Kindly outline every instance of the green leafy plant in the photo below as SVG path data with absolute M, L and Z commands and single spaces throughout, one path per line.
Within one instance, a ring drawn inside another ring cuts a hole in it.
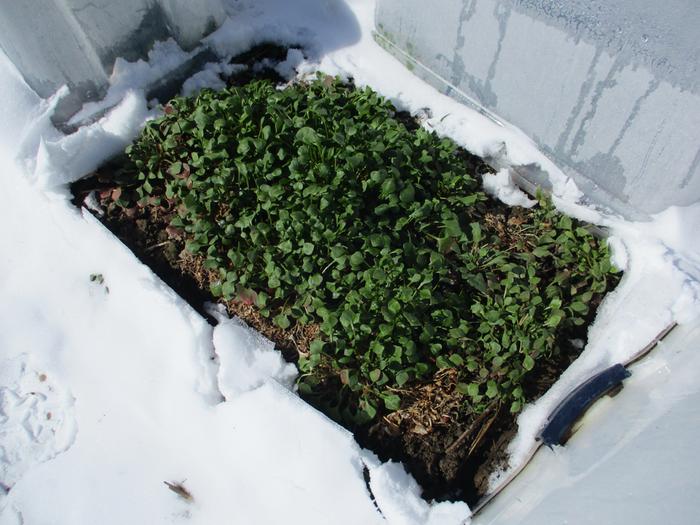
M 517 413 L 525 402 L 524 380 L 539 366 L 558 354 L 567 335 L 586 322 L 602 294 L 616 281 L 606 247 L 577 222 L 556 212 L 545 197 L 534 210 L 511 213 L 486 197 L 475 174 L 468 173 L 455 143 L 422 129 L 411 131 L 397 118 L 394 106 L 369 89 L 356 89 L 326 76 L 282 90 L 262 81 L 218 92 L 204 91 L 194 98 L 176 98 L 165 106 L 165 115 L 148 123 L 139 139 L 127 149 L 129 161 L 121 174 L 124 189 L 116 202 L 125 208 L 159 206 L 168 217 L 170 231 L 185 237 L 187 249 L 200 258 L 212 273 L 211 292 L 221 298 L 252 297 L 260 313 L 285 331 L 297 325 L 317 324 L 320 335 L 299 358 L 299 389 L 306 397 L 320 399 L 337 418 L 360 425 L 402 406 L 402 390 L 429 380 L 441 368 L 456 368 L 465 408 L 477 414 L 496 398 Z

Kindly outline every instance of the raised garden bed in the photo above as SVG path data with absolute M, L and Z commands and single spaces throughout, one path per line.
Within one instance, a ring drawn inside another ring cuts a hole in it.
M 574 220 L 557 213 L 543 196 L 535 209 L 509 208 L 485 196 L 479 176 L 490 168 L 452 143 L 423 129 L 375 93 L 322 76 L 312 82 L 292 84 L 282 91 L 268 80 L 237 79 L 223 92 L 204 91 L 194 98 L 176 98 L 165 104 L 163 117 L 149 123 L 124 156 L 73 187 L 77 202 L 96 189 L 104 223 L 199 311 L 206 300 L 218 301 L 273 341 L 300 368 L 299 395 L 356 433 L 359 442 L 384 457 L 402 460 L 431 498 L 461 498 L 472 504 L 486 489 L 486 473 L 503 460 L 503 451 L 522 405 L 544 392 L 581 350 L 587 327 L 604 293 L 617 282 L 605 245 Z

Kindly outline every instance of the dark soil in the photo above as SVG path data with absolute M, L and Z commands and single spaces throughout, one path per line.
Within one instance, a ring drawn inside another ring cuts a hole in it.
M 274 43 L 264 43 L 248 51 L 234 57 L 230 62 L 234 64 L 243 64 L 249 67 L 245 70 L 227 79 L 227 84 L 231 86 L 240 86 L 248 83 L 254 80 L 269 80 L 274 83 L 283 83 L 285 80 L 277 72 L 272 65 L 283 61 L 286 59 L 288 48 Z
M 424 498 L 441 500 L 463 500 L 472 505 L 486 492 L 489 473 L 507 464 L 505 450 L 516 429 L 516 422 L 508 407 L 493 403 L 476 418 L 462 409 L 463 396 L 456 390 L 457 379 L 455 370 L 445 369 L 435 374 L 431 381 L 401 392 L 403 404 L 400 410 L 379 418 L 369 426 L 351 429 L 362 446 L 371 449 L 381 458 L 401 461 L 424 489 Z M 121 159 L 116 159 L 91 176 L 72 185 L 74 204 L 81 207 L 87 195 L 95 195 L 103 213 L 99 219 L 170 287 L 214 325 L 215 321 L 204 309 L 204 302 L 217 302 L 209 290 L 209 284 L 218 278 L 204 267 L 202 259 L 186 251 L 179 233 L 168 227 L 171 211 L 160 207 L 137 207 L 125 210 L 113 202 L 119 197 L 118 171 Z M 318 327 L 311 325 L 281 330 L 269 319 L 259 315 L 251 298 L 240 296 L 234 300 L 224 302 L 229 314 L 238 316 L 274 343 L 288 361 L 295 362 L 308 351 L 309 344 L 317 335 Z M 286 48 L 270 44 L 265 44 L 233 59 L 232 63 L 246 63 L 249 69 L 226 81 L 231 85 L 238 85 L 262 77 L 282 81 L 272 67 L 254 68 L 264 58 L 278 62 L 286 58 Z M 532 373 L 525 387 L 526 398 L 531 401 L 543 394 L 577 356 L 581 352 L 571 345 L 547 367 L 540 367 Z M 522 210 L 494 203 L 493 213 L 489 217 L 493 227 L 507 237 L 512 236 L 522 218 Z M 459 154 L 473 174 L 491 171 L 482 159 L 463 151 Z M 413 130 L 419 125 L 409 113 L 399 113 L 396 117 Z M 576 333 L 566 334 L 566 339 L 585 339 L 585 325 Z M 329 375 L 328 389 L 336 388 L 334 373 Z M 596 311 L 591 307 L 590 321 Z
M 516 420 L 507 407 L 494 402 L 475 419 L 472 413 L 464 414 L 459 410 L 461 395 L 455 391 L 457 378 L 452 370 L 447 369 L 437 373 L 432 382 L 406 394 L 413 397 L 412 403 L 398 411 L 382 418 L 371 426 L 355 430 L 355 436 L 361 445 L 374 451 L 382 459 L 400 460 L 421 484 L 425 499 L 446 500 L 462 500 L 472 505 L 487 493 L 489 475 L 496 470 L 507 467 L 508 458 L 505 450 L 517 431 Z M 530 401 L 536 400 L 554 384 L 564 370 L 576 359 L 580 351 L 571 346 L 568 352 L 564 352 L 551 364 L 534 369 L 525 387 L 526 398 Z

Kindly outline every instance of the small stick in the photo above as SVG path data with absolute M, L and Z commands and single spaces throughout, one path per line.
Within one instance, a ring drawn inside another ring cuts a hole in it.
M 499 411 L 497 407 L 493 415 L 487 423 L 480 428 L 479 432 L 476 437 L 472 443 L 468 452 L 467 457 L 471 456 L 471 455 L 484 437 L 487 431 L 488 431 L 498 415 Z
M 169 241 L 164 241 L 148 247 L 147 246 L 146 251 L 150 251 L 155 249 L 166 245 L 170 243 L 171 241 L 167 240 Z
M 627 367 L 636 362 L 653 350 L 662 339 L 678 325 L 675 321 L 670 324 L 654 337 L 652 341 L 626 361 L 623 365 Z
M 485 417 L 489 414 L 496 402 L 494 399 L 491 403 L 483 413 L 479 415 L 459 437 L 444 451 L 446 455 L 451 453 L 456 448 L 472 433 Z

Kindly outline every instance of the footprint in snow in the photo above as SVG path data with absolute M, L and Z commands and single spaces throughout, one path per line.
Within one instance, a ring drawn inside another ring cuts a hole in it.
M 34 465 L 51 459 L 71 446 L 75 438 L 76 426 L 73 414 L 73 397 L 46 373 L 31 366 L 29 355 L 23 354 L 14 358 L 4 360 L 0 362 L 0 510 L 4 506 L 3 501 L 23 474 Z

